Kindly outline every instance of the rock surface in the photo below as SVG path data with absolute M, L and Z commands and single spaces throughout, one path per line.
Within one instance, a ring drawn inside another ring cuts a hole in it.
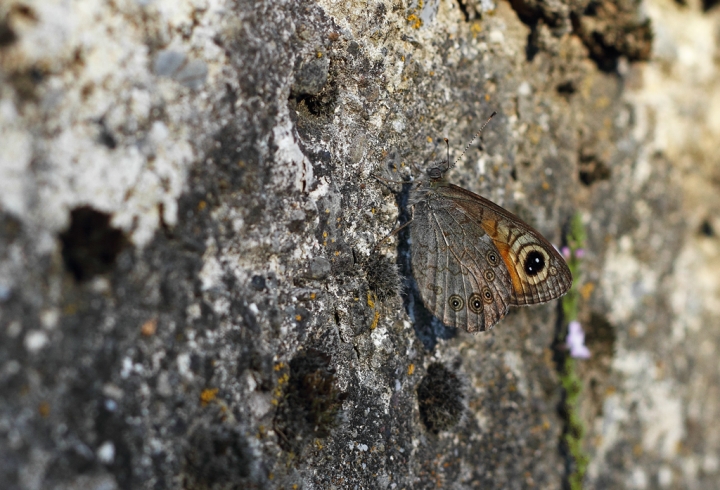
M 416 304 L 403 232 L 375 246 L 406 217 L 407 188 L 396 194 L 372 176 L 398 181 L 444 156 L 446 136 L 456 156 L 493 110 L 499 113 L 449 174 L 449 180 L 503 205 L 561 245 L 572 216 L 580 212 L 587 233 L 578 311 L 592 358 L 576 363 L 583 389 L 577 409 L 586 431 L 580 445 L 589 462 L 583 483 L 588 488 L 715 488 L 720 475 L 720 238 L 720 84 L 720 9 L 711 2 L 566 1 L 282 2 L 86 0 L 82 2 L 4 2 L 0 9 L 0 481 L 10 489 L 258 488 L 562 488 L 577 463 L 561 441 L 567 424 L 556 336 L 565 323 L 558 303 L 513 310 L 494 330 L 476 336 L 444 327 Z

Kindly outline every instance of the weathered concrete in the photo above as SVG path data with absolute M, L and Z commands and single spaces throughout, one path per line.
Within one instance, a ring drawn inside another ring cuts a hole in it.
M 565 421 L 559 407 L 563 394 L 552 347 L 561 319 L 558 304 L 513 310 L 491 333 L 472 335 L 442 327 L 415 303 L 402 233 L 375 252 L 373 246 L 396 226 L 402 200 L 371 175 L 397 179 L 442 156 L 446 135 L 456 155 L 493 110 L 499 113 L 449 176 L 450 180 L 515 211 L 559 245 L 572 214 L 580 211 L 588 234 L 582 273 L 580 317 L 593 358 L 577 363 L 584 389 L 578 409 L 588 431 L 582 445 L 589 458 L 587 488 L 715 488 L 720 474 L 720 369 L 717 362 L 720 306 L 720 178 L 716 143 L 720 135 L 719 10 L 665 2 L 512 1 L 343 2 L 97 1 L 78 2 L 4 2 L 0 10 L 0 479 L 7 488 L 560 488 L 574 465 L 560 442 Z

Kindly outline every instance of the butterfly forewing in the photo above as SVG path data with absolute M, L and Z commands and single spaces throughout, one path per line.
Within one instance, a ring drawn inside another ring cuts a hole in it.
M 571 275 L 564 260 L 551 244 L 531 229 L 522 231 L 510 227 L 504 234 L 502 229 L 497 240 L 504 240 L 505 247 L 508 251 L 505 261 L 518 278 L 519 287 L 513 288 L 512 305 L 529 305 L 543 303 L 557 298 L 565 294 L 571 285 Z M 542 267 L 532 267 L 533 263 Z
M 535 230 L 510 212 L 471 192 L 438 179 L 425 180 L 411 192 L 410 203 L 415 208 L 410 226 L 412 267 L 423 302 L 445 325 L 465 328 L 471 332 L 489 329 L 506 315 L 509 305 L 528 305 L 546 302 L 564 295 L 572 285 L 572 276 L 564 260 L 554 247 Z
M 490 201 L 457 186 L 448 185 L 441 188 L 440 192 L 450 198 L 455 205 L 469 215 L 477 218 L 479 223 L 492 239 L 494 244 L 499 250 L 512 279 L 512 287 L 511 304 L 520 306 L 544 303 L 563 296 L 569 289 L 572 283 L 572 276 L 566 262 L 555 248 L 537 231 L 518 217 Z

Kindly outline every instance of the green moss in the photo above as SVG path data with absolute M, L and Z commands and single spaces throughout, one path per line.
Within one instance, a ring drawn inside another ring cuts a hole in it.
M 568 260 L 568 265 L 571 271 L 574 281 L 572 288 L 562 299 L 562 303 L 564 318 L 566 324 L 577 319 L 579 307 L 579 294 L 578 285 L 581 272 L 581 260 L 574 254 L 577 250 L 583 248 L 586 238 L 585 232 L 580 215 L 576 213 L 571 220 L 568 232 L 566 236 L 567 245 L 571 252 L 570 258 Z M 559 341 L 563 341 L 568 331 L 564 330 L 561 333 L 562 337 Z
M 586 432 L 585 427 L 579 413 L 580 409 L 580 401 L 583 385 L 576 369 L 576 361 L 564 349 L 559 356 L 558 368 L 562 387 L 564 394 L 560 410 L 565 419 L 565 425 L 562 437 L 562 444 L 569 458 L 566 479 L 566 486 L 573 490 L 581 489 L 589 461 L 588 457 L 583 448 L 583 442 Z M 578 286 L 581 273 L 581 259 L 576 256 L 576 251 L 584 247 L 586 237 L 584 228 L 579 214 L 575 214 L 572 218 L 566 238 L 568 246 L 571 252 L 568 263 L 575 282 L 567 295 L 563 297 L 562 304 L 564 319 L 555 344 L 563 347 L 568 333 L 567 326 L 570 322 L 578 318 L 580 296 Z
M 567 477 L 568 484 L 571 489 L 581 489 L 584 476 L 586 472 L 589 458 L 583 449 L 583 442 L 585 434 L 585 427 L 579 415 L 579 405 L 582 388 L 582 382 L 575 369 L 576 362 L 571 356 L 566 356 L 561 377 L 561 382 L 565 393 L 564 410 L 566 417 L 566 424 L 563 436 L 563 440 L 567 451 L 572 459 Z

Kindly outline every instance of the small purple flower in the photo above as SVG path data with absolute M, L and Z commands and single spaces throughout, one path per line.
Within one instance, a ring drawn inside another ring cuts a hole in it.
M 582 248 L 578 248 L 580 249 L 575 250 L 574 254 L 576 258 L 581 259 L 585 256 L 585 250 Z
M 590 358 L 590 351 L 584 343 L 585 339 L 585 335 L 582 329 L 580 322 L 576 321 L 570 321 L 568 328 L 568 334 L 566 339 L 566 343 L 570 351 L 570 354 L 572 358 L 586 359 Z
M 570 248 L 567 246 L 563 246 L 561 250 L 561 252 L 564 258 L 567 260 L 570 258 L 571 254 Z

